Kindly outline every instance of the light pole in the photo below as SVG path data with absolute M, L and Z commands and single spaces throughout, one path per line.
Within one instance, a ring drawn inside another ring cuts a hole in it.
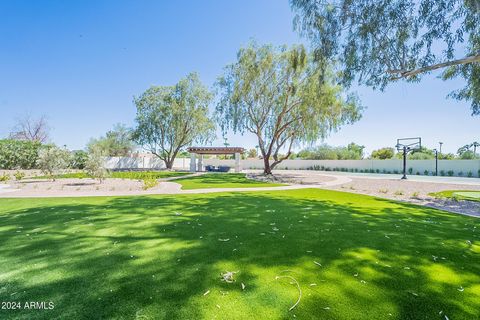
M 439 153 L 437 149 L 432 150 L 435 152 L 435 176 L 438 176 L 438 153 Z
M 442 148 L 443 142 L 439 142 L 439 151 L 440 155 L 442 152 Z

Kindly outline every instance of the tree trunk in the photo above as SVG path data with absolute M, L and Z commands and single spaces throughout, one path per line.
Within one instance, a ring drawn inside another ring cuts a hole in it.
M 267 175 L 271 175 L 272 173 L 272 169 L 270 165 L 269 158 L 270 157 L 264 157 L 264 174 Z
M 171 160 L 165 160 L 165 164 L 167 169 L 171 170 L 173 167 L 173 165 L 174 159 L 169 159 Z

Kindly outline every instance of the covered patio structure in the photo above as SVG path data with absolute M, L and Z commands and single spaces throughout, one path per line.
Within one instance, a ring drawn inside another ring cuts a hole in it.
M 187 149 L 191 155 L 190 168 L 190 172 L 203 171 L 203 155 L 224 155 L 231 154 L 235 155 L 235 172 L 240 172 L 240 154 L 246 150 L 240 147 L 191 147 Z M 198 163 L 196 160 L 196 156 L 198 153 Z

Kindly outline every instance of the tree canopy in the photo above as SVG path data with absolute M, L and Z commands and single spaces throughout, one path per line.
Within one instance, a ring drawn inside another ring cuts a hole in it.
M 108 131 L 105 136 L 101 137 L 97 139 L 93 139 L 88 143 L 87 148 L 90 153 L 95 152 L 100 154 L 104 156 L 126 156 L 133 151 L 135 145 L 132 139 L 132 131 L 123 124 L 116 124 L 113 129 Z
M 336 84 L 335 74 L 328 69 L 321 68 L 303 46 L 282 47 L 276 48 L 270 45 L 259 45 L 251 43 L 247 47 L 239 50 L 236 62 L 226 67 L 223 76 L 218 79 L 217 84 L 220 96 L 216 109 L 216 117 L 224 132 L 231 129 L 235 132 L 250 132 L 257 136 L 259 149 L 264 160 L 264 174 L 271 174 L 271 170 L 282 161 L 290 156 L 294 145 L 305 143 L 312 143 L 328 135 L 330 131 L 339 129 L 344 123 L 351 123 L 359 119 L 361 114 L 358 98 L 352 94 L 346 94 L 342 87 Z M 281 154 L 283 148 L 285 154 Z
M 49 139 L 49 128 L 46 116 L 42 116 L 38 118 L 33 118 L 29 115 L 25 115 L 25 116 L 16 120 L 16 123 L 12 131 L 9 136 L 10 139 L 17 140 L 37 142 L 42 143 L 46 143 Z
M 303 159 L 314 160 L 358 160 L 363 159 L 363 152 L 364 146 L 359 145 L 352 142 L 346 147 L 340 146 L 336 147 L 325 144 L 312 148 L 308 148 L 300 151 L 297 155 L 297 158 Z
M 134 98 L 134 102 L 137 108 L 136 125 L 133 136 L 136 141 L 146 149 L 164 161 L 167 168 L 172 168 L 174 160 L 180 150 L 194 142 L 205 143 L 215 136 L 215 123 L 210 119 L 208 107 L 212 99 L 212 95 L 202 83 L 196 73 L 192 73 L 173 86 L 152 86 L 138 97 Z
M 390 147 L 385 147 L 383 148 L 382 148 L 375 150 L 372 151 L 371 156 L 372 159 L 378 159 L 382 160 L 394 158 L 395 152 L 394 148 Z
M 480 116 L 480 1 L 476 0 L 296 0 L 290 0 L 292 7 L 297 14 L 294 23 L 297 29 L 314 43 L 317 60 L 324 62 L 333 59 L 339 61 L 343 72 L 343 84 L 350 85 L 356 78 L 359 83 L 383 90 L 388 83 L 401 79 L 413 82 L 419 80 L 422 74 L 437 69 L 443 69 L 442 78 L 447 79 L 458 77 L 466 79 L 466 86 L 451 93 L 451 97 L 471 101 L 472 114 Z

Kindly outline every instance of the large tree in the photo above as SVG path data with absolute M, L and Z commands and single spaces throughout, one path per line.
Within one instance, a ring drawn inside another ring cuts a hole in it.
M 249 132 L 257 135 L 259 148 L 264 162 L 264 174 L 271 174 L 273 168 L 291 155 L 293 146 L 307 142 L 313 142 L 326 136 L 331 130 L 335 130 L 345 123 L 350 123 L 359 119 L 361 108 L 355 95 L 344 93 L 342 86 L 336 85 L 334 74 L 327 69 L 321 68 L 303 46 L 283 47 L 277 48 L 267 45 L 259 45 L 252 43 L 238 52 L 237 62 L 225 67 L 225 74 L 217 81 L 220 97 L 216 110 L 218 121 L 225 132 L 231 129 L 235 132 Z
M 442 69 L 444 80 L 462 76 L 466 81 L 466 86 L 450 94 L 453 98 L 471 101 L 472 114 L 480 115 L 480 0 L 295 0 L 290 0 L 292 7 L 296 11 L 295 26 L 306 36 L 312 40 L 318 60 L 325 61 L 336 59 L 342 66 L 344 84 L 350 85 L 356 78 L 359 83 L 383 90 L 388 83 L 402 79 L 413 82 L 419 81 L 422 75 L 436 69 Z
M 171 169 L 175 158 L 180 150 L 194 142 L 203 143 L 214 137 L 215 129 L 214 121 L 210 120 L 208 106 L 212 99 L 212 95 L 202 83 L 196 73 L 192 73 L 173 86 L 153 86 L 148 89 L 140 96 L 133 99 L 137 109 L 136 121 L 137 126 L 134 132 L 134 138 L 142 146 L 164 161 L 167 168 Z

